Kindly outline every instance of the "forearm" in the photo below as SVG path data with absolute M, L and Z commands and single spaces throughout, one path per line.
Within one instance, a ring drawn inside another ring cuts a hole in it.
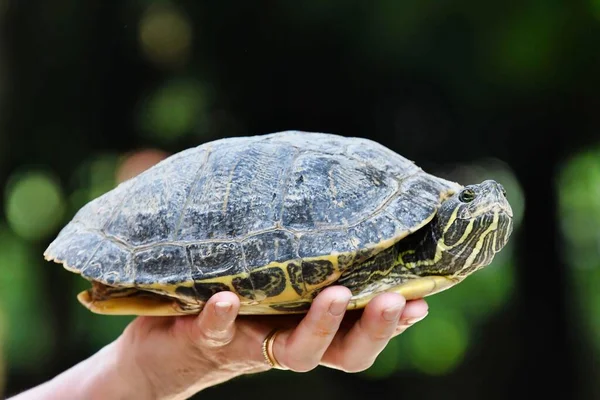
M 120 344 L 116 341 L 108 345 L 92 356 L 45 383 L 9 399 L 10 400 L 59 400 L 130 399 L 153 399 L 150 386 L 146 384 L 143 374 L 128 360 L 122 357 L 123 353 L 116 347 Z
M 184 362 L 175 366 L 169 362 L 169 354 L 163 353 L 172 349 L 156 348 L 154 352 L 146 352 L 145 356 L 135 357 L 134 352 L 145 352 L 127 341 L 127 337 L 122 336 L 90 357 L 45 383 L 13 397 L 7 400 L 116 400 L 123 399 L 156 400 L 173 400 L 186 399 L 205 388 L 219 384 L 242 374 L 258 372 L 264 369 L 247 363 L 242 363 L 223 369 L 204 360 L 198 360 L 192 365 L 188 365 Z M 153 366 L 146 371 L 142 371 L 143 366 Z M 166 361 L 161 364 L 161 359 Z

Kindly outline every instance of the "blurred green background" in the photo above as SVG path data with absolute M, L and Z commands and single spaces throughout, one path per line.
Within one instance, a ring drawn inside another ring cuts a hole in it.
M 10 395 L 40 383 L 80 361 L 117 337 L 131 319 L 91 315 L 74 298 L 88 283 L 42 258 L 43 250 L 82 205 L 172 153 L 218 138 L 298 129 L 372 138 L 414 161 L 428 171 L 467 184 L 493 177 L 505 186 L 517 220 L 511 242 L 492 265 L 451 290 L 429 298 L 430 316 L 391 342 L 371 369 L 356 375 L 320 368 L 304 375 L 275 371 L 226 383 L 201 394 L 215 398 L 331 398 L 362 399 L 379 390 L 378 398 L 503 399 L 523 391 L 540 395 L 561 393 L 564 398 L 590 399 L 600 397 L 600 289 L 600 97 L 600 0 L 510 2 L 461 0 L 452 2 L 331 0 L 227 2 L 142 0 L 134 1 L 0 1 L 0 191 L 0 393 Z

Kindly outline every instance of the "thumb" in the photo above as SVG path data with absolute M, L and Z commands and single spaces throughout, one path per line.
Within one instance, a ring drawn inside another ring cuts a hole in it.
M 199 346 L 204 348 L 209 347 L 221 347 L 230 343 L 233 338 L 235 331 L 235 320 L 239 311 L 240 305 L 239 299 L 233 292 L 219 292 L 210 298 L 203 309 L 194 322 L 192 329 L 192 340 Z

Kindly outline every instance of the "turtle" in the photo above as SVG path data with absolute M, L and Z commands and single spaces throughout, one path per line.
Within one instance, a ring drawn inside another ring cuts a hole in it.
M 92 312 L 107 315 L 141 315 L 164 316 L 198 314 L 212 294 L 227 290 L 239 295 L 242 315 L 306 313 L 317 293 L 331 285 L 344 285 L 353 293 L 347 309 L 361 309 L 380 292 L 397 292 L 408 300 L 422 298 L 449 289 L 492 262 L 494 256 L 506 246 L 513 229 L 513 213 L 503 185 L 491 179 L 466 186 L 427 172 L 410 160 L 377 142 L 363 137 L 348 137 L 339 134 L 288 130 L 274 133 L 221 138 L 175 153 L 82 206 L 48 246 L 43 256 L 91 282 L 89 288 L 76 295 L 80 303 Z

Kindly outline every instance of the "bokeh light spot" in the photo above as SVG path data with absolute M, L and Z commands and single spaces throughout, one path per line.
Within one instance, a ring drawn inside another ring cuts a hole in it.
M 467 347 L 469 334 L 464 318 L 459 313 L 453 313 L 448 310 L 444 310 L 443 314 L 430 313 L 423 321 L 419 322 L 418 328 L 418 332 L 414 332 L 417 327 L 411 328 L 413 331 L 409 337 L 410 343 L 413 350 L 411 359 L 413 364 L 416 369 L 424 373 L 432 375 L 442 375 L 447 373 L 454 369 L 462 360 Z
M 41 280 L 42 276 L 36 272 L 37 263 L 33 258 L 35 254 L 29 243 L 4 226 L 0 225 L 0 297 L 5 325 L 4 355 L 8 364 L 12 367 L 20 367 L 41 370 L 46 366 L 47 356 L 52 350 L 55 340 L 53 326 L 51 320 L 52 316 L 47 309 L 48 301 L 42 297 L 50 294 L 45 290 Z M 41 254 L 37 260 L 42 260 Z
M 569 262 L 576 267 L 586 269 L 590 268 L 590 261 L 600 257 L 600 146 L 583 152 L 569 160 L 563 167 L 559 174 L 557 181 L 561 228 L 568 244 L 567 249 Z
M 71 192 L 69 196 L 69 201 L 70 213 L 73 214 L 90 201 L 102 195 L 115 187 L 116 183 L 116 170 L 119 158 L 117 154 L 109 153 L 95 154 L 89 158 L 76 168 L 70 180 Z
M 5 318 L 4 312 L 2 308 L 0 308 L 0 397 L 2 397 L 4 393 L 6 370 L 5 362 L 4 349 L 4 344 L 5 338 L 4 334 Z
M 6 216 L 11 228 L 21 237 L 32 240 L 42 239 L 54 231 L 61 222 L 65 212 L 65 200 L 58 181 L 54 175 L 44 171 L 31 170 L 14 174 L 7 185 L 5 210 Z
M 118 183 L 121 183 L 138 175 L 156 164 L 169 156 L 169 154 L 161 150 L 155 149 L 143 149 L 132 153 L 125 156 L 118 168 L 116 178 Z
M 389 341 L 388 345 L 384 349 L 379 355 L 373 365 L 363 373 L 367 377 L 375 379 L 383 379 L 392 375 L 396 372 L 400 365 L 401 358 L 403 357 L 399 349 L 399 343 L 397 339 L 400 339 L 400 336 Z
M 600 0 L 590 0 L 590 4 L 593 15 L 599 20 L 600 20 Z
M 138 119 L 141 133 L 150 139 L 162 143 L 169 143 L 191 133 L 205 120 L 205 100 L 202 89 L 197 82 L 189 80 L 175 80 L 168 82 L 153 93 L 142 102 Z
M 577 294 L 573 302 L 581 311 L 577 314 L 587 316 L 580 321 L 585 327 L 585 335 L 594 346 L 596 352 L 600 352 L 600 290 L 600 228 L 600 144 L 588 149 L 570 158 L 562 165 L 557 177 L 556 186 L 559 203 L 559 219 L 565 245 L 562 251 L 564 261 L 570 268 L 569 270 L 574 283 L 573 292 Z
M 481 69 L 493 74 L 493 79 L 500 83 L 512 83 L 530 88 L 547 82 L 555 77 L 553 73 L 560 61 L 557 57 L 557 51 L 562 45 L 560 33 L 562 10 L 553 2 L 536 2 L 529 4 L 515 12 L 512 17 L 494 30 L 490 30 L 489 41 L 482 43 L 484 47 L 480 53 L 488 58 L 488 65 Z M 512 88 L 518 87 L 512 84 Z
M 366 16 L 368 23 L 366 31 L 358 41 L 364 45 L 364 51 L 373 56 L 379 58 L 383 57 L 388 62 L 395 59 L 404 64 L 414 61 L 414 57 L 406 57 L 406 53 L 414 51 L 409 47 L 416 43 L 420 43 L 419 32 L 424 24 L 431 24 L 437 21 L 436 13 L 444 9 L 437 4 L 413 0 L 402 2 L 391 0 L 384 0 L 376 3 L 372 6 Z M 404 53 L 405 57 L 397 57 Z
M 149 60 L 159 65 L 172 67 L 184 65 L 189 57 L 192 38 L 192 28 L 190 20 L 176 8 L 169 3 L 160 2 L 151 4 L 142 17 L 139 24 L 139 38 L 141 47 L 144 53 Z

